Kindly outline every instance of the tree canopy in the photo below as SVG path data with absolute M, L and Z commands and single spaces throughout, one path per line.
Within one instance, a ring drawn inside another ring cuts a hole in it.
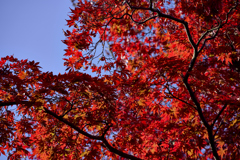
M 157 159 L 235 159 L 240 156 L 240 64 L 240 16 L 238 0 L 198 0 L 194 1 L 180 0 L 79 0 L 71 11 L 67 24 L 71 29 L 64 31 L 66 38 L 63 42 L 68 46 L 64 56 L 66 70 L 64 74 L 54 75 L 50 72 L 42 72 L 39 65 L 35 61 L 19 60 L 12 56 L 2 57 L 0 63 L 0 152 L 0 156 L 6 149 L 11 160 L 26 157 L 33 159 Z M 85 74 L 86 70 L 91 70 L 95 75 Z

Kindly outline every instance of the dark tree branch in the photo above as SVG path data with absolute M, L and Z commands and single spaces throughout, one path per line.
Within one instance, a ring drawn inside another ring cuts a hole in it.
M 107 129 L 105 129 L 104 133 L 102 135 L 103 139 L 104 138 L 107 132 L 111 127 L 111 125 L 108 125 Z
M 189 84 L 188 85 L 187 79 L 184 78 L 183 81 L 184 84 L 187 89 L 192 100 L 197 108 L 197 110 L 201 119 L 203 123 L 206 128 L 210 128 L 210 126 L 204 116 L 199 102 L 198 101 L 192 89 Z
M 0 101 L 0 106 L 7 106 L 16 105 L 16 102 L 4 102 Z
M 68 121 L 62 117 L 57 115 L 53 112 L 44 107 L 45 112 L 49 114 L 50 115 L 51 115 L 60 121 L 64 123 L 70 127 L 74 129 L 81 134 L 91 139 L 98 140 L 102 141 L 105 146 L 106 146 L 109 151 L 114 153 L 122 157 L 134 160 L 141 160 L 141 159 L 131 155 L 125 153 L 121 151 L 116 149 L 117 148 L 112 147 L 104 137 L 105 136 L 95 136 L 88 133 L 82 130 L 78 127 L 76 126 L 72 123 Z
M 60 121 L 64 123 L 77 131 L 81 134 L 89 138 L 97 140 L 100 140 L 100 136 L 95 136 L 88 133 L 82 130 L 78 127 L 76 126 L 72 123 L 68 121 L 64 118 L 61 116 L 59 116 L 55 113 L 51 111 L 44 107 L 44 111 L 50 115 L 51 115 Z
M 213 136 L 215 137 L 218 131 L 222 124 L 224 124 L 224 122 L 222 120 L 220 124 L 218 127 L 215 132 Z
M 226 31 L 226 35 L 230 42 L 230 44 L 232 51 L 236 51 L 236 47 L 235 49 L 234 44 L 227 32 Z
M 169 19 L 177 22 L 183 24 L 189 41 L 193 48 L 194 52 L 193 57 L 191 61 L 187 72 L 185 76 L 186 79 L 188 79 L 189 74 L 192 70 L 197 58 L 199 52 L 197 52 L 197 46 L 195 42 L 193 40 L 189 29 L 188 24 L 186 21 L 173 17 L 173 16 L 162 13 L 159 9 L 153 8 L 151 8 L 151 5 L 149 8 L 141 7 L 131 6 L 129 2 L 126 2 L 131 9 L 138 10 L 148 10 L 154 12 L 152 13 L 157 13 L 158 17 L 161 17 Z
M 40 102 L 32 102 L 26 101 L 12 102 L 4 102 L 0 101 L 0 106 L 6 106 L 17 105 L 21 104 L 30 105 L 38 105 L 43 103 Z
M 202 34 L 198 41 L 196 45 L 199 46 L 200 42 L 207 36 L 207 34 L 213 31 L 218 29 L 220 25 L 218 22 L 218 25 L 208 30 Z
M 154 4 L 153 0 L 149 0 L 149 8 L 152 9 L 154 8 L 154 5 L 153 2 Z
M 207 129 L 210 143 L 215 159 L 218 160 L 220 159 L 215 145 L 214 137 L 212 132 L 213 132 L 211 127 L 207 121 L 204 116 L 199 102 L 188 82 L 188 79 L 189 75 L 193 68 L 195 64 L 200 51 L 201 51 L 203 47 L 198 51 L 197 52 L 197 47 L 198 47 L 194 41 L 193 40 L 189 30 L 188 23 L 185 21 L 165 14 L 161 12 L 160 11 L 159 9 L 151 8 L 151 3 L 149 8 L 139 7 L 131 6 L 130 3 L 126 2 L 131 9 L 140 10 L 149 10 L 158 14 L 158 17 L 168 18 L 169 19 L 180 23 L 183 24 L 186 31 L 187 36 L 189 41 L 192 46 L 194 51 L 192 59 L 190 63 L 187 71 L 185 75 L 186 76 L 182 76 L 183 80 L 183 82 L 189 93 L 191 98 L 194 103 L 196 107 L 200 118 L 204 125 Z M 216 37 L 217 33 L 221 27 L 221 25 L 220 25 L 215 35 L 212 37 L 208 39 L 205 39 L 204 44 L 204 46 L 207 40 L 213 39 Z M 207 31 L 206 35 L 208 33 Z
M 214 120 L 211 126 L 213 128 L 214 125 L 224 110 L 228 105 L 229 104 L 225 104 L 220 111 Z
M 197 110 L 197 108 L 191 104 L 173 95 L 169 88 L 169 84 L 167 88 L 168 92 L 167 94 L 169 94 L 173 97 L 171 98 L 174 98 L 188 105 L 196 110 Z
M 129 2 L 126 1 L 127 5 L 132 9 L 137 10 L 147 10 L 151 11 L 155 13 L 157 13 L 158 17 L 161 17 L 169 19 L 175 21 L 184 25 L 187 35 L 189 41 L 193 48 L 195 49 L 197 48 L 195 42 L 194 42 L 190 33 L 189 26 L 188 28 L 188 23 L 186 21 L 173 17 L 173 16 L 162 13 L 159 9 L 155 8 L 152 8 L 151 5 L 153 2 L 150 1 L 150 3 L 151 3 L 149 8 L 141 7 L 131 6 Z
M 95 136 L 88 133 L 84 131 L 78 127 L 76 126 L 72 123 L 68 121 L 61 116 L 59 116 L 53 112 L 48 109 L 44 107 L 43 106 L 44 111 L 48 114 L 54 117 L 60 121 L 64 123 L 73 129 L 74 129 L 79 133 L 89 138 L 94 140 L 98 140 L 102 141 L 105 146 L 106 146 L 109 151 L 114 153 L 122 157 L 133 160 L 141 160 L 141 159 L 136 157 L 132 155 L 127 154 L 111 146 L 108 141 L 104 138 L 104 136 L 111 126 L 110 124 L 102 136 Z M 21 102 L 4 102 L 0 101 L 0 106 L 6 106 L 22 104 L 33 105 L 39 104 L 39 102 L 19 101 Z
M 220 160 L 220 158 L 217 152 L 217 149 L 215 145 L 215 141 L 214 139 L 212 127 L 211 127 L 205 118 L 203 113 L 202 110 L 202 109 L 198 100 L 191 87 L 188 82 L 189 73 L 188 75 L 189 70 L 191 71 L 196 60 L 197 57 L 194 57 L 191 62 L 192 64 L 193 62 L 192 66 L 189 66 L 189 68 L 187 72 L 185 76 L 181 76 L 183 77 L 183 82 L 188 91 L 191 98 L 197 108 L 197 111 L 200 118 L 207 130 L 208 134 L 209 142 L 210 142 L 210 146 L 211 146 L 214 157 L 216 160 Z M 194 54 L 195 56 L 199 54 Z M 190 67 L 191 67 L 192 67 L 191 70 Z
M 72 111 L 73 107 L 73 104 L 70 103 L 71 106 L 69 110 L 68 110 L 64 113 L 60 116 L 63 117 L 71 111 Z
M 227 14 L 226 18 L 225 23 L 222 24 L 222 22 L 220 19 L 218 27 L 216 27 L 204 33 L 195 46 L 193 44 L 194 52 L 193 57 L 191 61 L 188 69 L 184 77 L 183 75 L 183 82 L 187 89 L 190 95 L 190 96 L 194 103 L 197 108 L 198 113 L 201 120 L 206 128 L 208 132 L 208 134 L 210 145 L 211 146 L 214 157 L 216 160 L 220 160 L 220 158 L 217 152 L 217 147 L 216 149 L 215 142 L 212 128 L 212 124 L 211 127 L 208 122 L 206 120 L 204 116 L 199 102 L 198 101 L 198 100 L 192 89 L 188 83 L 188 79 L 189 75 L 193 68 L 196 61 L 197 57 L 205 45 L 206 42 L 216 37 L 220 29 L 223 25 L 227 23 L 228 19 L 228 16 L 233 9 L 237 7 L 238 3 L 238 1 L 237 1 L 235 6 L 231 8 Z M 211 37 L 204 40 L 202 47 L 197 51 L 197 48 L 201 41 L 210 31 L 213 31 L 216 30 L 215 34 Z M 221 113 L 217 116 L 215 120 L 218 118 L 226 106 L 222 108 Z M 193 43 L 190 40 L 191 44 Z
M 220 22 L 217 28 L 216 26 L 214 29 L 211 29 L 205 32 L 206 34 L 205 33 L 204 37 L 209 33 L 212 31 L 216 30 L 215 34 L 211 37 L 204 40 L 203 44 L 199 50 L 198 51 L 199 54 L 205 46 L 206 42 L 210 40 L 215 39 L 221 27 L 222 27 L 221 20 L 220 21 Z
M 133 22 L 139 24 L 143 24 L 152 19 L 154 19 L 159 16 L 153 16 L 148 18 L 143 21 L 141 21 L 139 22 L 134 20 L 132 16 L 133 15 L 130 15 L 128 14 Z
M 199 50 L 198 51 L 199 54 L 205 46 L 205 43 L 210 40 L 215 38 L 217 35 L 220 29 L 221 28 L 226 24 L 228 23 L 229 15 L 233 10 L 237 8 L 239 2 L 237 1 L 239 0 L 237 0 L 235 4 L 232 8 L 231 7 L 226 15 L 225 21 L 223 24 L 221 18 L 219 21 L 219 25 L 213 28 L 208 30 L 204 33 L 202 35 L 199 39 L 196 46 L 198 47 L 200 43 L 208 34 L 209 33 L 216 30 L 215 34 L 213 34 L 215 35 L 211 37 L 204 40 L 203 44 Z

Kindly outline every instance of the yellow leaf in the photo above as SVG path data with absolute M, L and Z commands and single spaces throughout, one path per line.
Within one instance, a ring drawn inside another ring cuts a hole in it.
M 64 150 L 68 152 L 70 151 L 70 148 L 68 148 L 66 149 Z
M 187 151 L 188 155 L 191 156 L 193 155 L 193 149 L 189 149 L 191 150 Z
M 218 143 L 220 148 L 221 147 L 225 144 L 224 143 L 223 141 L 219 141 Z
M 140 106 L 144 106 L 145 105 L 144 102 L 145 102 L 144 99 L 140 99 L 138 102 L 138 103 Z
M 230 125 L 230 127 L 234 126 L 237 122 L 237 119 L 235 119 L 235 121 L 234 119 Z
M 20 79 L 25 79 L 28 74 L 26 72 L 22 71 L 18 74 L 18 75 Z
M 225 153 L 226 149 L 225 151 L 223 148 L 220 148 L 219 152 L 218 150 L 220 157 L 221 155 L 221 159 Z
M 89 154 L 90 151 L 86 150 L 80 155 L 80 157 L 84 157 L 84 156 Z
M 156 151 L 157 152 L 158 145 L 155 143 L 154 142 L 153 147 L 154 148 L 150 149 L 150 151 L 153 155 Z
M 170 110 L 172 111 L 174 116 L 177 117 L 178 110 L 176 110 L 178 109 L 174 107 Z

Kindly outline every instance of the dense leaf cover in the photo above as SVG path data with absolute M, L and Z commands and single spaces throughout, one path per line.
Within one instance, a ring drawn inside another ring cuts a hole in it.
M 7 149 L 10 160 L 26 157 L 33 159 L 155 159 L 236 159 L 240 157 L 240 88 L 239 84 L 240 74 L 240 16 L 238 0 L 198 0 L 194 1 L 180 0 L 171 1 L 161 0 L 79 0 L 66 23 L 73 29 L 64 31 L 66 38 L 63 42 L 67 45 L 65 56 L 66 73 L 54 75 L 50 72 L 41 72 L 37 62 L 25 60 L 19 60 L 11 56 L 1 58 L 0 65 L 0 137 L 0 155 Z M 85 74 L 81 70 L 91 70 L 96 76 Z

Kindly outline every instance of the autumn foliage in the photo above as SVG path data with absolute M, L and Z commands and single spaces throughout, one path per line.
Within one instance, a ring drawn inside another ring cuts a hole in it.
M 240 16 L 239 8 L 240 4 L 238 0 L 198 0 L 194 1 L 180 0 L 171 1 L 160 0 L 79 0 L 66 22 L 71 29 L 64 31 L 66 38 L 63 42 L 67 45 L 65 56 L 66 73 L 54 75 L 50 72 L 42 72 L 37 62 L 25 60 L 19 60 L 11 56 L 1 58 L 0 65 L 0 155 L 7 151 L 10 159 L 17 159 L 25 157 L 32 159 L 140 159 L 146 160 L 171 159 L 177 160 L 184 159 L 238 159 L 240 155 Z M 95 74 L 89 75 L 83 72 L 87 70 Z

